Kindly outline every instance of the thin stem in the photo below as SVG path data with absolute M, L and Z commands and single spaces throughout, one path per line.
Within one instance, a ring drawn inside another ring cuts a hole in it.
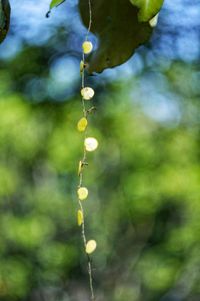
M 82 230 L 82 236 L 84 244 L 85 248 L 87 243 L 85 232 L 85 225 L 84 216 L 84 212 L 83 207 L 80 200 L 79 199 L 79 204 L 80 210 L 81 210 L 83 215 Z
M 92 301 L 95 301 L 95 299 L 93 285 L 93 281 L 92 268 L 91 259 L 89 255 L 87 256 L 88 262 L 88 266 L 89 280 L 90 284 L 91 298 Z
M 92 24 L 92 9 L 91 0 L 88 0 L 88 4 L 89 8 L 88 6 L 89 10 L 89 23 L 87 32 L 86 37 L 86 41 L 87 41 L 89 33 L 90 33 Z

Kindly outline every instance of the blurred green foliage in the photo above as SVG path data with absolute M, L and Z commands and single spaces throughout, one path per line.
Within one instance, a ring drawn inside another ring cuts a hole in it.
M 168 70 L 161 71 L 174 93 L 179 94 L 181 115 L 177 123 L 164 123 L 156 121 L 145 114 L 140 102 L 134 101 L 132 94 L 134 80 L 114 81 L 103 89 L 100 82 L 97 92 L 98 111 L 92 119 L 89 134 L 94 135 L 100 143 L 99 150 L 94 154 L 89 154 L 89 166 L 86 170 L 85 185 L 89 187 L 90 197 L 85 201 L 87 236 L 98 241 L 98 247 L 93 257 L 95 273 L 95 284 L 98 300 L 125 301 L 153 301 L 157 300 L 168 301 L 181 300 L 198 301 L 200 293 L 200 273 L 199 269 L 200 257 L 200 217 L 199 116 L 198 96 L 199 92 L 197 66 L 191 66 L 175 61 Z M 28 96 L 19 87 L 31 72 L 27 64 L 22 65 L 20 56 L 9 63 L 7 69 L 1 68 L 0 75 L 0 228 L 0 301 L 44 300 L 83 301 L 88 299 L 88 279 L 80 232 L 76 224 L 76 200 L 77 170 L 82 151 L 82 135 L 76 131 L 76 124 L 81 116 L 81 107 L 79 97 L 60 103 L 46 101 L 37 103 L 28 101 Z M 34 49 L 28 49 L 32 59 L 32 76 L 41 70 L 45 73 L 44 60 L 39 60 Z

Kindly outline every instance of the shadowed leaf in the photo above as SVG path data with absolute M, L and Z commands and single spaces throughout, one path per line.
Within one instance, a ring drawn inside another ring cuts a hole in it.
M 10 5 L 8 0 L 0 0 L 0 43 L 4 40 L 6 36 L 9 29 L 10 21 Z

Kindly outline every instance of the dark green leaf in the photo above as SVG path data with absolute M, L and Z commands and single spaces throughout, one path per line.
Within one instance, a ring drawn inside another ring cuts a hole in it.
M 119 65 L 127 61 L 133 54 L 136 48 L 148 40 L 151 34 L 152 30 L 148 22 L 138 22 L 138 8 L 132 5 L 129 0 L 100 0 L 96 1 L 92 1 L 92 26 L 91 31 L 99 37 L 99 48 L 90 56 L 88 69 L 89 73 L 96 72 L 101 72 L 105 69 Z M 85 26 L 88 27 L 89 19 L 89 15 L 88 2 L 84 0 L 80 0 L 79 5 L 82 19 Z

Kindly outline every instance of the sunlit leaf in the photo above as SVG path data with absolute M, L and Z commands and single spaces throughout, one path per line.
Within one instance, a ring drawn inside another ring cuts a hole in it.
M 59 5 L 63 3 L 64 2 L 66 1 L 64 0 L 52 0 L 50 4 L 50 9 L 53 9 L 54 7 Z
M 78 196 L 79 200 L 85 200 L 87 198 L 88 194 L 88 189 L 85 187 L 80 187 L 77 191 Z
M 86 253 L 89 254 L 93 253 L 96 249 L 97 245 L 96 241 L 95 240 L 91 240 L 87 242 L 86 247 Z
M 138 17 L 139 15 L 139 20 L 145 22 L 143 21 L 148 21 L 158 13 L 161 8 L 163 4 L 164 0 L 130 0 L 131 3 L 139 8 L 139 12 Z
M 78 226 L 81 226 L 83 223 L 83 217 L 84 219 L 83 214 L 84 213 L 80 210 L 78 210 L 77 215 L 77 220 Z
M 82 97 L 86 100 L 88 100 L 92 99 L 95 93 L 93 89 L 89 87 L 84 87 L 86 88 L 81 89 L 81 93 Z
M 84 144 L 87 151 L 91 152 L 97 149 L 98 145 L 98 143 L 97 139 L 92 137 L 89 137 L 85 139 Z

